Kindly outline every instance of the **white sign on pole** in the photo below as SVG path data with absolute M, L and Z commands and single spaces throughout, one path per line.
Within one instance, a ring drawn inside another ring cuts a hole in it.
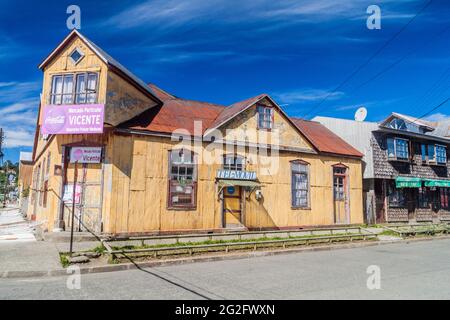
M 72 147 L 70 153 L 70 163 L 99 163 L 101 162 L 102 148 L 103 147 Z

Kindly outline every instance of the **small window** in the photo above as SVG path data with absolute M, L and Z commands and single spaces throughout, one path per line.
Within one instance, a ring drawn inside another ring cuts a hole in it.
M 421 144 L 421 158 L 423 162 L 426 162 L 427 158 L 427 146 L 425 144 Z
M 428 161 L 429 163 L 446 164 L 447 160 L 447 151 L 445 146 L 439 145 L 435 145 L 431 144 L 427 145 L 422 143 L 421 147 L 421 151 L 422 161 L 424 162 Z
M 244 158 L 240 156 L 232 155 L 225 155 L 224 158 L 223 169 L 225 170 L 229 170 L 242 171 L 245 169 L 244 166 Z
M 405 199 L 404 189 L 398 188 L 395 187 L 395 183 L 390 183 L 388 187 L 388 202 L 390 207 L 397 207 L 401 208 L 405 207 L 406 202 Z
M 402 130 L 407 130 L 407 127 L 405 121 L 401 119 L 395 118 L 389 122 L 388 127 L 393 128 L 391 129 Z
M 77 77 L 76 98 L 75 99 L 77 104 L 91 104 L 96 102 L 97 92 L 97 73 L 87 73 L 85 74 L 78 74 Z
M 430 190 L 428 188 L 424 187 L 420 188 L 419 188 L 418 204 L 420 208 L 429 208 L 429 207 L 431 200 Z
M 291 182 L 292 204 L 292 208 L 309 208 L 309 164 L 304 162 L 296 161 L 291 163 Z
M 387 141 L 387 147 L 388 157 L 389 159 L 400 160 L 407 160 L 409 157 L 409 153 L 408 140 L 404 139 L 396 138 L 388 138 Z
M 437 145 L 436 146 L 436 162 L 439 164 L 446 164 L 447 160 L 447 151 L 445 146 Z
M 84 55 L 80 49 L 76 48 L 70 55 L 70 57 L 72 61 L 75 65 L 79 63 L 82 59 L 84 56 Z
M 55 105 L 64 104 L 69 104 L 73 103 L 73 95 L 74 83 L 73 75 L 65 75 L 53 76 L 52 83 L 52 90 L 50 100 L 51 104 Z
M 273 109 L 270 107 L 258 106 L 258 128 L 261 129 L 272 129 L 273 125 Z
M 449 201 L 450 195 L 450 189 L 448 188 L 440 188 L 439 194 L 440 196 L 440 204 L 441 208 L 446 209 L 450 209 Z
M 46 170 L 46 175 L 48 178 L 49 172 L 50 174 L 51 158 L 51 153 L 49 152 L 47 157 Z
M 428 150 L 428 161 L 430 162 L 434 162 L 436 161 L 435 154 L 435 146 L 433 145 L 428 145 L 427 152 Z
M 195 208 L 196 202 L 196 165 L 195 154 L 186 150 L 174 150 L 169 153 L 169 196 L 168 203 L 170 208 L 190 209 Z

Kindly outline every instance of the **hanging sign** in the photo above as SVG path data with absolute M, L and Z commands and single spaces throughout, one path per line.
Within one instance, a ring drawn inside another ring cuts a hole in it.
M 104 115 L 104 104 L 87 104 L 85 105 L 49 105 L 44 108 L 42 122 L 42 134 L 94 134 L 103 133 Z
M 221 179 L 228 179 L 247 180 L 256 180 L 256 172 L 247 171 L 229 170 L 218 170 L 217 173 L 216 178 Z
M 103 147 L 72 147 L 70 151 L 70 163 L 99 163 L 101 162 L 102 148 Z

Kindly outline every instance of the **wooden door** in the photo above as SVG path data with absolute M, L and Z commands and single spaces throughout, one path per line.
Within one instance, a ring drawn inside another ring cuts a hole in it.
M 77 183 L 75 199 L 76 199 L 75 210 L 74 231 L 84 231 L 101 232 L 102 196 L 103 173 L 102 164 L 77 164 Z M 75 168 L 74 164 L 69 164 L 67 170 L 67 178 L 68 176 L 65 192 L 73 193 L 74 172 Z M 71 217 L 72 201 L 70 200 L 65 202 L 64 211 L 64 215 L 67 227 L 70 228 L 71 224 Z
M 349 207 L 348 184 L 347 172 L 347 168 L 343 167 L 335 167 L 333 170 L 333 186 L 334 208 L 334 213 L 335 223 L 340 224 L 349 224 L 349 213 L 348 211 Z
M 238 227 L 242 226 L 242 193 L 241 187 L 235 186 L 224 187 L 223 194 L 223 209 L 224 227 L 229 228 Z

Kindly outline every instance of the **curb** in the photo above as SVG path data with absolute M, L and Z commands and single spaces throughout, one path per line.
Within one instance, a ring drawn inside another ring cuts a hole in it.
M 343 249 L 359 248 L 400 243 L 406 244 L 418 242 L 450 239 L 450 236 L 442 236 L 438 238 L 427 238 L 409 239 L 382 241 L 365 242 L 330 245 L 324 245 L 309 247 L 287 249 L 267 251 L 257 251 L 220 255 L 201 256 L 189 258 L 172 259 L 157 261 L 152 261 L 133 264 L 134 263 L 126 263 L 114 265 L 98 266 L 80 268 L 80 274 L 87 274 L 111 272 L 118 271 L 133 270 L 143 268 L 158 267 L 203 262 L 245 259 L 257 257 L 272 256 L 286 254 L 291 254 L 305 252 L 328 251 Z M 43 278 L 48 277 L 66 276 L 74 273 L 66 269 L 59 269 L 44 271 L 6 271 L 0 274 L 0 279 L 32 278 L 39 277 Z

